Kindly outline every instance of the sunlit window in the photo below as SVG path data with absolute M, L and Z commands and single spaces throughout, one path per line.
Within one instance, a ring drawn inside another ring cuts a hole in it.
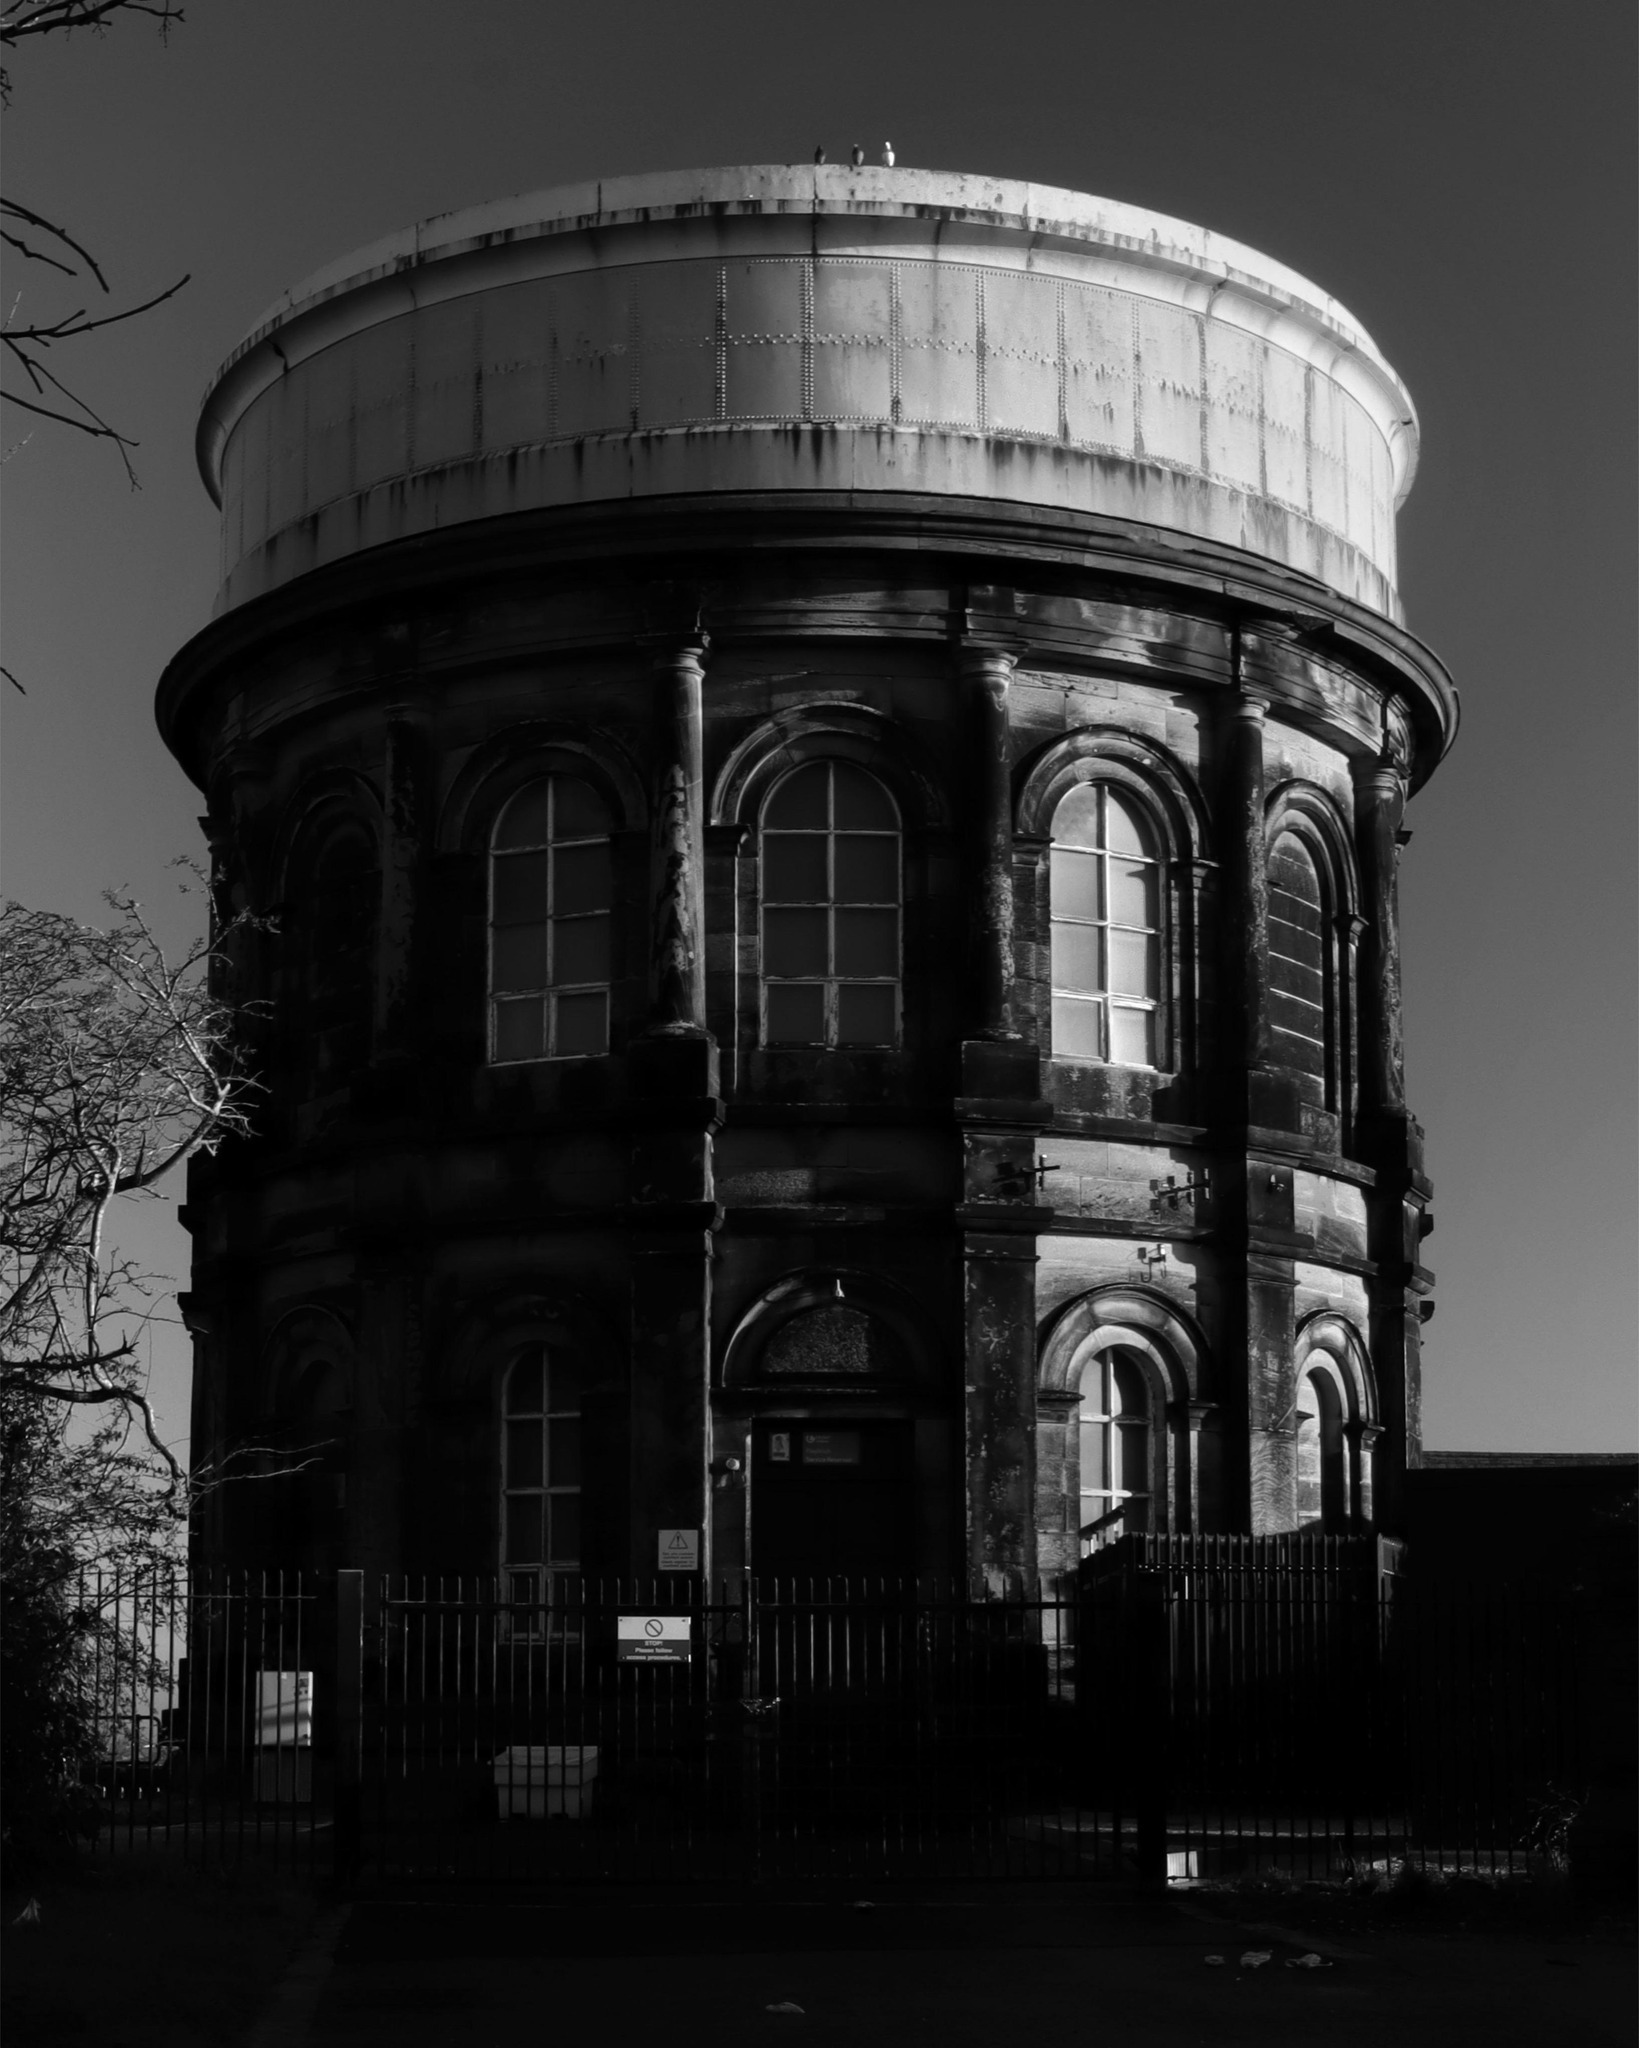
M 763 1039 L 768 1046 L 881 1047 L 898 1043 L 900 1006 L 901 831 L 898 810 L 886 789 L 865 771 L 846 763 L 819 762 L 793 772 L 776 787 L 763 812 L 761 847 Z
M 1138 1066 L 1156 1066 L 1161 970 L 1161 868 L 1148 826 L 1128 797 L 1103 783 L 1083 783 L 1072 789 L 1058 806 L 1051 831 L 1051 897 L 1052 1051 L 1056 1057 Z
M 1278 1064 L 1303 1078 L 1306 1098 L 1329 1107 L 1326 949 L 1322 889 L 1314 860 L 1302 841 L 1289 832 L 1278 835 L 1269 857 L 1269 997 L 1273 1055 Z
M 1150 1403 L 1144 1369 L 1130 1353 L 1117 1348 L 1098 1353 L 1082 1368 L 1079 1411 L 1080 1523 L 1083 1536 L 1119 1509 L 1123 1511 L 1123 1527 L 1128 1531 L 1148 1529 L 1152 1487 Z

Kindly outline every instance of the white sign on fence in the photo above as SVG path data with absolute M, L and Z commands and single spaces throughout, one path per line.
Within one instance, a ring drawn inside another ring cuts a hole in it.
M 256 1747 L 303 1748 L 311 1746 L 313 1730 L 313 1673 L 309 1671 L 260 1671 L 256 1674 L 256 1714 L 253 1738 Z
M 689 1663 L 691 1659 L 690 1618 L 686 1615 L 646 1616 L 624 1615 L 617 1618 L 617 1661 L 647 1663 Z

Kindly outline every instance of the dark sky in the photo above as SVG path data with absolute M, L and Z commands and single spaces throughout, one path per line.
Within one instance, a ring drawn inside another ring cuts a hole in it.
M 169 859 L 198 849 L 199 798 L 165 754 L 152 726 L 152 689 L 168 656 L 207 620 L 216 574 L 215 516 L 192 467 L 193 418 L 210 371 L 281 289 L 360 242 L 454 206 L 583 177 L 647 169 L 806 159 L 892 138 L 900 162 L 1043 181 L 1129 201 L 1210 226 L 1294 266 L 1351 308 L 1409 384 L 1422 415 L 1423 463 L 1399 531 L 1408 622 L 1450 665 L 1464 697 L 1459 746 L 1412 807 L 1403 878 L 1409 1079 L 1436 1186 L 1439 1313 L 1425 1348 L 1427 1441 L 1441 1448 L 1610 1449 L 1635 1443 L 1635 13 L 1630 0 L 1419 0 L 1344 9 L 1295 0 L 1136 0 L 980 7 L 963 0 L 834 0 L 824 8 L 647 0 L 574 7 L 521 0 L 188 0 L 186 24 L 164 43 L 144 20 L 20 53 L 7 135 L 7 190 L 59 218 L 102 256 L 117 293 L 138 298 L 191 271 L 188 289 L 156 313 L 89 346 L 76 369 L 88 397 L 141 442 L 134 495 L 110 452 L 6 410 L 4 659 L 29 687 L 4 699 L 4 885 L 11 895 L 92 918 L 105 883 L 130 883 L 181 931 Z M 187 1426 L 182 1353 L 160 1342 L 154 1383 L 172 1428 Z M 5 303 L 46 304 L 37 275 L 13 265 Z M 156 1219 L 145 1240 L 179 1272 L 182 1239 Z

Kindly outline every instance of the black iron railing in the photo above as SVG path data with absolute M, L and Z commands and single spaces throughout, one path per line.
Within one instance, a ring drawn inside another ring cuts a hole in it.
M 218 1862 L 257 1854 L 306 1871 L 390 1884 L 927 1876 L 1200 1878 L 1258 1868 L 1317 1875 L 1401 1862 L 1506 1872 L 1526 1868 L 1544 1801 L 1574 1799 L 1583 1779 L 1579 1636 L 1575 1606 L 1510 1590 L 1421 1584 L 1373 1540 L 1122 1537 L 1062 1582 L 997 1595 L 935 1582 L 555 1579 L 540 1600 L 510 1600 L 505 1581 L 363 1576 L 86 1579 L 77 1749 L 67 1758 L 88 1837 L 105 1853 L 164 1848 Z

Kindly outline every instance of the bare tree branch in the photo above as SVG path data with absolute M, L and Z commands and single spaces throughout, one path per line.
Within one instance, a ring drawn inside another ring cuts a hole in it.
M 185 18 L 181 8 L 171 5 L 169 0 L 7 0 L 0 7 L 0 46 L 10 47 L 27 38 L 86 29 L 105 31 L 110 18 L 121 13 L 144 15 L 159 21 L 162 37 L 172 24 L 181 25 Z
M 129 1526 L 175 1521 L 198 1492 L 160 1430 L 138 1366 L 140 1337 L 158 1313 L 155 1283 L 108 1249 L 115 1203 L 148 1198 L 189 1158 L 246 1129 L 255 1087 L 238 1054 L 238 1017 L 210 986 L 253 920 L 233 919 L 174 960 L 167 959 L 134 900 L 111 894 L 115 922 L 107 931 L 12 903 L 0 904 L 0 1426 L 27 1446 L 32 1469 L 82 1501 L 77 1553 L 109 1537 L 97 1524 L 116 1507 Z M 71 1414 L 100 1417 L 88 1442 L 64 1432 Z
M 192 279 L 189 272 L 171 286 L 134 306 L 96 318 L 88 318 L 83 308 L 70 315 L 40 325 L 20 327 L 9 323 L 3 331 L 5 339 L 14 347 L 21 342 L 47 346 L 56 341 L 76 339 L 82 336 L 136 317 L 171 298 Z
M 66 315 L 48 314 L 17 323 L 20 292 L 0 333 L 6 345 L 6 360 L 23 374 L 32 397 L 0 383 L 0 398 L 36 416 L 70 426 L 90 438 L 112 443 L 133 489 L 140 487 L 129 453 L 138 443 L 115 429 L 81 393 L 44 366 L 43 352 L 56 344 L 75 341 L 153 310 L 180 291 L 190 278 L 186 276 L 137 304 L 93 318 L 82 307 Z M 0 47 L 10 47 L 27 39 L 88 29 L 103 35 L 118 14 L 142 15 L 157 22 L 163 39 L 185 16 L 170 0 L 0 0 Z M 85 269 L 104 294 L 112 294 L 104 269 L 88 247 L 58 221 L 11 197 L 0 198 L 0 242 L 43 269 L 73 279 Z M 10 102 L 10 74 L 0 67 L 0 101 Z M 48 386 L 61 396 L 67 409 L 42 402 Z
M 102 271 L 91 253 L 64 228 L 17 201 L 0 197 L 0 217 L 10 216 L 49 235 L 69 248 L 80 257 L 105 292 L 110 289 Z M 49 263 L 71 275 L 76 274 L 72 266 L 44 254 L 27 249 L 19 240 L 13 244 L 35 260 Z M 6 240 L 14 240 L 8 234 Z

